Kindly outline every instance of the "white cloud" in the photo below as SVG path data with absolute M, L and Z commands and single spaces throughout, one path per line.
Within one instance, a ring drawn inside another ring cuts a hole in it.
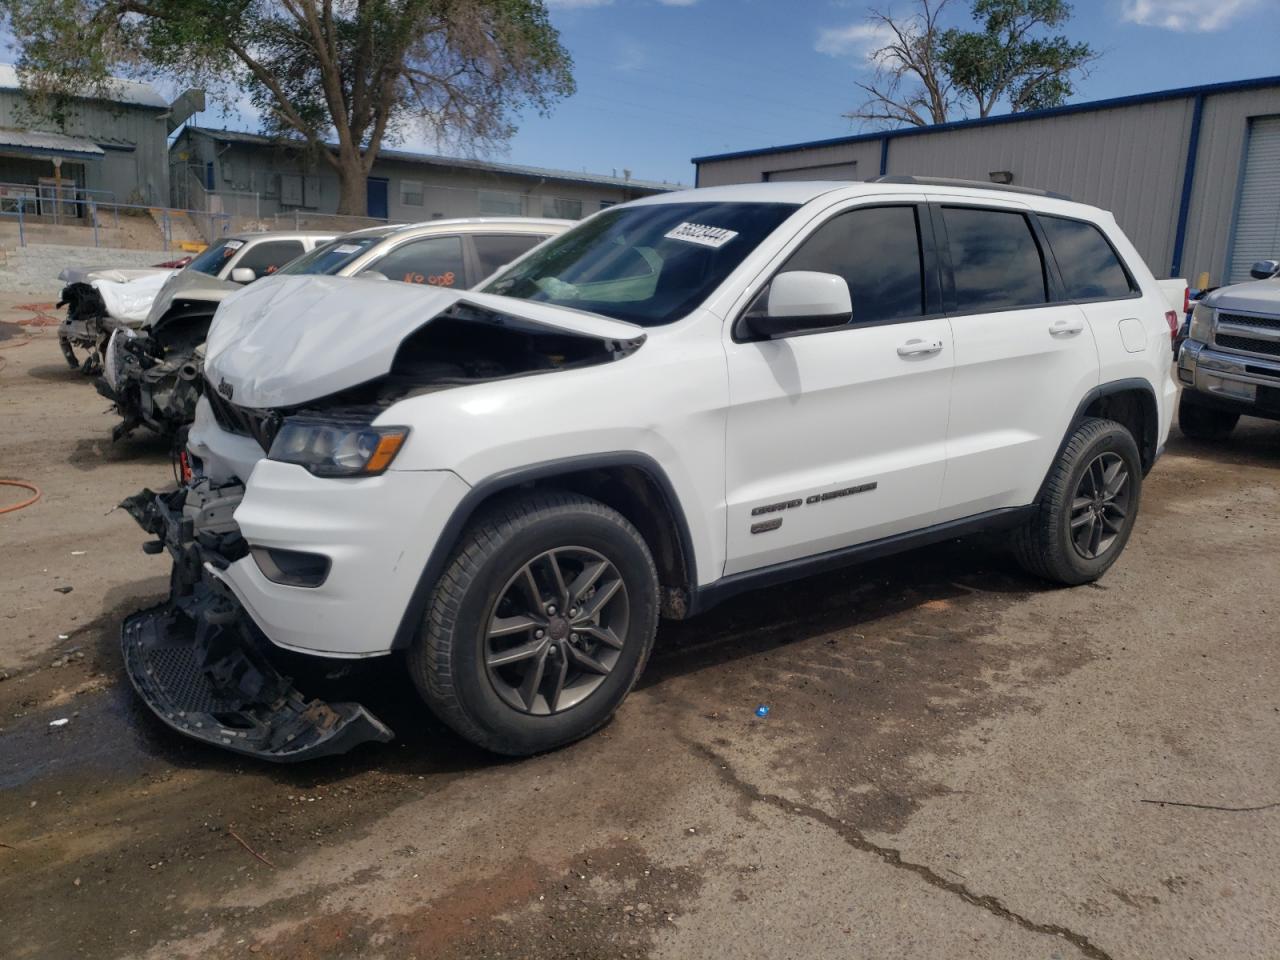
M 1231 21 L 1252 8 L 1259 6 L 1261 0 L 1123 0 L 1122 17 L 1126 21 L 1145 26 L 1154 26 L 1177 31 L 1211 31 L 1223 28 Z
M 862 23 L 839 27 L 822 29 L 815 44 L 815 51 L 835 57 L 840 57 L 852 55 L 861 58 L 870 59 L 875 52 L 889 42 L 892 33 L 886 25 L 878 23 Z

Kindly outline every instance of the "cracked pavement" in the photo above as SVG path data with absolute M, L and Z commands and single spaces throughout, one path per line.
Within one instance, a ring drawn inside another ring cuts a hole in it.
M 614 722 L 593 738 L 556 753 L 513 763 L 474 752 L 425 715 L 389 660 L 325 682 L 362 698 L 400 734 L 395 742 L 293 768 L 268 767 L 180 740 L 139 708 L 119 670 L 118 620 L 164 593 L 167 561 L 141 554 L 142 533 L 111 503 L 169 476 L 164 446 L 141 437 L 111 446 L 111 420 L 88 382 L 63 367 L 52 334 L 0 355 L 0 473 L 40 484 L 44 500 L 0 520 L 0 763 L 0 956 L 19 958 L 424 957 L 669 958 L 1270 958 L 1280 955 L 1280 808 L 1225 811 L 1280 801 L 1280 696 L 1276 689 L 1280 567 L 1280 425 L 1246 422 L 1228 444 L 1196 445 L 1177 437 L 1148 481 L 1136 534 L 1118 565 L 1095 587 L 1050 590 L 1018 573 L 993 540 L 955 543 L 739 598 L 696 620 L 663 626 L 649 670 Z

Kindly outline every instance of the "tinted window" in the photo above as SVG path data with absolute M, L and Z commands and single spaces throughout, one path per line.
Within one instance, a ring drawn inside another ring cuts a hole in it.
M 666 324 L 682 317 L 704 300 L 734 268 L 797 208 L 790 204 L 732 202 L 657 202 L 606 210 L 545 244 L 484 287 L 485 292 L 572 307 L 643 325 Z
M 802 270 L 832 273 L 844 277 L 849 288 L 855 323 L 882 321 L 923 315 L 923 274 L 920 241 L 915 208 L 908 206 L 891 206 L 854 210 L 841 214 L 819 228 L 786 263 L 783 270 Z
M 476 235 L 472 238 L 479 261 L 481 275 L 486 277 L 502 267 L 510 263 L 547 238 L 539 235 L 509 236 Z
M 1072 299 L 1124 298 L 1134 292 L 1129 277 L 1113 249 L 1099 229 L 1091 223 L 1041 215 L 1040 219 L 1064 282 L 1067 296 Z
M 381 273 L 389 279 L 404 282 L 449 287 L 466 287 L 461 238 L 457 236 L 443 236 L 426 238 L 404 243 L 370 265 L 365 269 Z
M 281 268 L 278 272 L 287 275 L 322 274 L 334 274 L 383 238 L 380 236 L 364 236 L 355 238 L 342 238 L 320 245 Z
M 1043 261 L 1028 220 L 1022 213 L 949 207 L 943 209 L 955 282 L 955 290 L 958 310 L 968 312 L 1044 304 L 1048 299 Z
M 284 241 L 266 241 L 255 245 L 248 249 L 236 263 L 235 268 L 252 268 L 259 278 L 272 274 L 303 252 L 303 243 L 294 239 Z

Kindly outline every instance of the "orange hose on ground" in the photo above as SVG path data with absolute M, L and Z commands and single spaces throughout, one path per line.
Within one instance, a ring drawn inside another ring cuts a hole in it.
M 34 495 L 28 499 L 16 504 L 4 507 L 0 507 L 0 514 L 12 512 L 23 508 L 29 506 L 39 500 L 42 494 L 39 488 L 32 484 L 22 481 L 0 479 L 0 485 L 13 486 L 26 489 L 32 491 Z

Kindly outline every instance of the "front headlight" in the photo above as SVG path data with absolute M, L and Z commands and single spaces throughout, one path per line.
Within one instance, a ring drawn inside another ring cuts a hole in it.
M 325 418 L 301 416 L 285 419 L 268 452 L 269 459 L 303 466 L 314 475 L 324 477 L 372 476 L 384 472 L 397 454 L 408 434 L 410 428 L 374 426 L 361 419 Z
M 1189 339 L 1203 343 L 1210 343 L 1213 320 L 1213 308 L 1198 302 L 1194 308 L 1188 334 Z

